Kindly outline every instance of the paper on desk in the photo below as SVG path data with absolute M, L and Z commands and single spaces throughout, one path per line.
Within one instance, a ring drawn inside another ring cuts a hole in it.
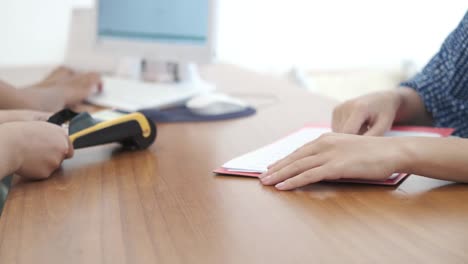
M 331 131 L 330 128 L 324 127 L 307 126 L 271 144 L 265 146 L 233 159 L 227 162 L 214 172 L 221 174 L 247 176 L 257 177 L 262 173 L 267 171 L 268 166 L 292 153 L 292 152 L 323 134 Z M 434 137 L 448 136 L 452 133 L 452 129 L 431 128 L 423 127 L 396 127 L 384 135 L 386 136 L 411 136 Z M 352 180 L 345 180 L 348 182 L 356 182 L 382 184 L 396 184 L 404 178 L 406 174 L 395 173 L 389 176 L 388 181 L 382 181 Z

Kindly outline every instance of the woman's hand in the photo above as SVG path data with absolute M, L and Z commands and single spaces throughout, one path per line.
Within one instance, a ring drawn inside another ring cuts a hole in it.
M 319 138 L 305 145 L 288 156 L 272 165 L 265 174 L 261 176 L 261 182 L 265 185 L 275 185 L 278 190 L 289 190 L 324 180 L 335 180 L 345 178 L 353 178 L 379 180 L 384 180 L 388 178 L 401 167 L 405 159 L 397 141 L 393 138 L 362 136 L 344 134 L 331 133 L 323 135 Z
M 393 123 L 399 123 L 417 125 L 432 125 L 432 117 L 427 111 L 419 94 L 413 89 L 406 87 L 400 87 L 393 90 L 373 93 L 366 95 L 347 101 L 336 107 L 333 113 L 332 128 L 334 132 L 352 134 L 362 134 L 372 136 L 380 136 L 390 129 Z
M 333 115 L 332 128 L 334 132 L 352 134 L 361 134 L 375 136 L 383 135 L 386 131 L 390 129 L 395 119 L 397 113 L 402 103 L 402 99 L 398 91 L 394 90 L 389 91 L 379 92 L 366 95 L 347 101 L 335 108 Z

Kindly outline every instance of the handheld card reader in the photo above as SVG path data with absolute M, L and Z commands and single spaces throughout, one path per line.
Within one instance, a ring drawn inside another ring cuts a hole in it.
M 144 149 L 149 147 L 156 139 L 157 131 L 155 124 L 140 112 L 131 113 L 108 121 L 103 121 L 95 120 L 88 112 L 78 113 L 74 112 L 68 109 L 64 109 L 50 117 L 48 122 L 53 123 L 58 125 L 62 125 L 68 122 L 69 138 L 75 149 L 88 147 L 116 142 L 122 144 L 124 147 L 134 149 Z

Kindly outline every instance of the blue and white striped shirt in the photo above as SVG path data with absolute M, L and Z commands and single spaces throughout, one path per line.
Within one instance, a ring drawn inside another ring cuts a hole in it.
M 464 137 L 468 137 L 468 11 L 457 28 L 447 37 L 438 53 L 429 62 L 422 71 L 409 80 L 400 84 L 403 86 L 410 87 L 419 93 L 423 101 L 427 111 L 432 115 L 434 121 L 434 125 L 438 127 L 450 127 L 455 129 L 454 135 Z

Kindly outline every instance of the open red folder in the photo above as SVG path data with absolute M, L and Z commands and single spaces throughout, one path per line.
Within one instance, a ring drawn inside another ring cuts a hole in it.
M 267 166 L 288 155 L 298 148 L 311 141 L 323 134 L 331 131 L 330 127 L 313 125 L 308 125 L 273 143 L 233 159 L 229 161 L 214 171 L 216 174 L 239 176 L 258 177 L 267 170 Z M 413 126 L 396 126 L 384 136 L 411 136 L 434 137 L 446 137 L 451 135 L 454 130 L 449 128 L 417 127 Z M 346 182 L 385 185 L 395 185 L 410 175 L 406 173 L 395 173 L 386 180 L 380 181 L 353 179 L 341 179 L 334 182 Z

